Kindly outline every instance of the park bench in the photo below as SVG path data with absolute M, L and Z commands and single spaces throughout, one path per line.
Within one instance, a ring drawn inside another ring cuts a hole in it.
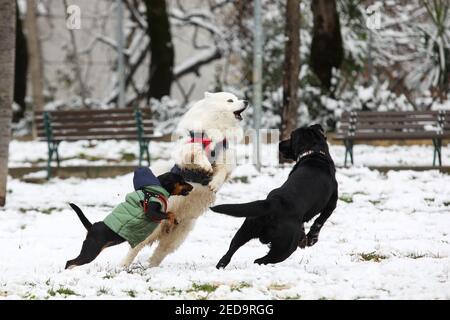
M 387 112 L 365 111 L 343 112 L 336 135 L 334 139 L 343 142 L 345 147 L 345 156 L 344 165 L 347 166 L 347 156 L 350 157 L 351 164 L 353 164 L 353 147 L 355 143 L 359 143 L 370 140 L 405 140 L 428 139 L 432 140 L 434 148 L 433 159 L 433 166 L 436 166 L 436 159 L 438 159 L 439 166 L 442 166 L 441 151 L 443 139 L 450 138 L 450 111 L 441 110 L 439 111 L 409 111 Z
M 149 144 L 151 139 L 158 138 L 153 134 L 154 128 L 150 109 L 124 108 L 110 109 L 93 110 L 87 109 L 64 111 L 51 111 L 35 112 L 36 133 L 39 140 L 48 142 L 47 178 L 51 178 L 51 163 L 54 157 L 59 169 L 60 165 L 60 157 L 58 152 L 58 148 L 61 141 L 96 140 L 137 140 L 139 147 L 139 167 L 145 157 L 150 166 L 150 161 Z

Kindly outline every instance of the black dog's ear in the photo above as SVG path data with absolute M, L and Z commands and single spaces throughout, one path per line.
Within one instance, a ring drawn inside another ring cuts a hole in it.
M 284 140 L 279 143 L 279 151 L 286 159 L 290 159 L 295 160 L 296 156 L 295 158 L 294 150 L 292 150 L 291 141 L 289 138 L 288 140 Z
M 309 127 L 311 128 L 319 131 L 326 140 L 326 138 L 325 132 L 323 128 L 320 124 L 319 124 L 315 124 Z
M 311 126 L 310 127 L 310 128 L 319 130 L 320 132 L 324 134 L 325 132 L 323 128 L 320 124 L 315 124 Z

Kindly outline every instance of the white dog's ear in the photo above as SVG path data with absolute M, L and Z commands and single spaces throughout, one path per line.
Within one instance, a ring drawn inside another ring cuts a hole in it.
M 209 92 L 205 92 L 204 95 L 205 98 L 208 98 L 212 96 L 213 94 Z

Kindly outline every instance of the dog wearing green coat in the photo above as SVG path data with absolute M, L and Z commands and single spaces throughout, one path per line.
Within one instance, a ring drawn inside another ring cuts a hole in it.
M 70 205 L 77 215 L 88 232 L 86 238 L 83 243 L 81 251 L 77 258 L 67 261 L 65 268 L 71 268 L 92 262 L 100 253 L 104 248 L 116 245 L 127 241 L 133 249 L 135 247 L 144 240 L 154 231 L 161 221 L 167 219 L 171 224 L 176 224 L 176 218 L 173 213 L 167 212 L 167 201 L 170 196 L 187 196 L 194 187 L 185 181 L 181 175 L 169 172 L 156 177 L 149 168 L 145 167 L 135 169 L 133 181 L 135 191 L 127 194 L 124 202 L 120 203 L 103 221 L 92 224 L 86 217 L 80 208 L 71 202 Z

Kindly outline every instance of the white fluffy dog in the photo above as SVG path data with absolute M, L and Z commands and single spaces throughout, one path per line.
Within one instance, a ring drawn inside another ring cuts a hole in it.
M 232 146 L 243 138 L 243 131 L 240 123 L 242 119 L 241 114 L 248 105 L 247 101 L 238 99 L 235 95 L 226 92 L 212 93 L 206 92 L 203 100 L 198 101 L 188 110 L 179 123 L 176 131 L 177 137 L 177 142 L 173 155 L 173 159 L 177 168 L 194 188 L 187 197 L 170 197 L 168 211 L 175 213 L 180 224 L 171 227 L 164 222 L 143 242 L 130 251 L 122 264 L 126 267 L 130 265 L 140 250 L 146 245 L 150 245 L 155 241 L 159 242 L 153 254 L 149 259 L 150 266 L 158 266 L 166 256 L 176 250 L 183 242 L 194 225 L 197 218 L 201 215 L 214 203 L 216 193 L 231 174 L 236 162 L 236 157 Z M 157 175 L 170 170 L 172 166 L 168 165 L 163 168 L 151 168 Z M 198 177 L 207 178 L 206 183 L 197 179 Z

